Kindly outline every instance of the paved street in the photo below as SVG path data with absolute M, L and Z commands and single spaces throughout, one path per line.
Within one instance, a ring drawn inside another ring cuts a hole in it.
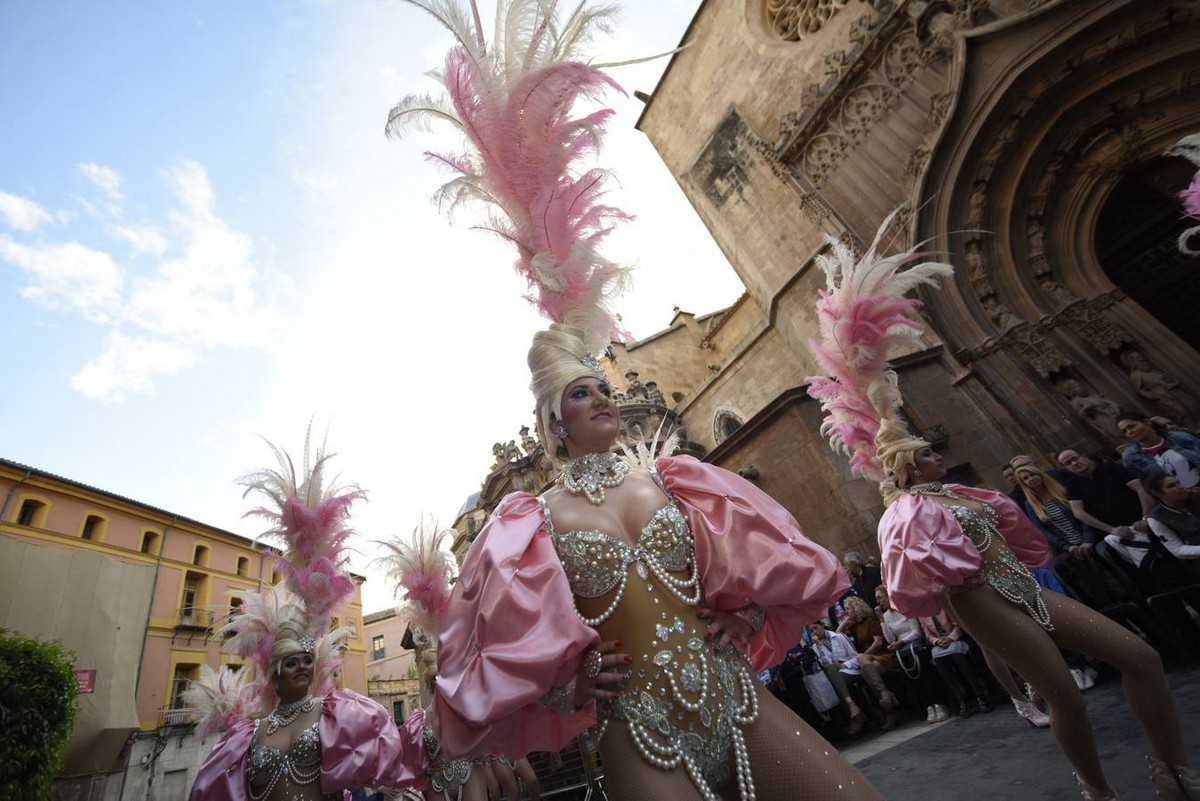
M 887 741 L 866 742 L 844 750 L 888 801 L 1061 801 L 1080 798 L 1069 763 L 1058 749 L 1048 729 L 1033 730 L 1008 705 L 988 714 L 931 726 L 919 722 L 886 735 L 898 743 L 878 752 Z M 1146 745 L 1141 731 L 1125 704 L 1118 679 L 1111 678 L 1086 693 L 1088 707 L 1107 772 L 1122 801 L 1155 801 L 1145 766 Z M 1194 765 L 1200 765 L 1200 669 L 1174 668 L 1169 674 Z

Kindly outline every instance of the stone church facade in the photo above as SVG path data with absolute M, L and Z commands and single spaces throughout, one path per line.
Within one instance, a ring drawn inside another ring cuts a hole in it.
M 749 477 L 792 511 L 812 537 L 836 552 L 855 546 L 872 550 L 881 501 L 874 486 L 854 478 L 820 436 L 821 409 L 803 391 L 816 366 L 806 346 L 816 331 L 815 297 L 825 278 L 815 262 L 830 235 L 863 249 L 890 212 L 900 209 L 884 241 L 891 251 L 916 245 L 956 264 L 956 275 L 938 292 L 922 293 L 928 334 L 896 362 L 911 425 L 940 447 L 956 479 L 1004 488 L 999 468 L 1018 451 L 1047 457 L 1068 446 L 1089 451 L 1118 444 L 1116 410 L 1128 407 L 1194 424 L 1200 419 L 1200 294 L 1195 291 L 1197 264 L 1174 249 L 1184 223 L 1176 197 L 1196 168 L 1161 151 L 1200 127 L 1200 2 L 1180 0 L 709 0 L 703 3 L 639 122 L 746 286 L 746 295 L 729 308 L 701 317 L 678 311 L 667 330 L 637 343 L 613 344 L 604 362 L 620 397 L 628 435 L 651 435 L 663 419 L 684 429 L 686 450 Z M 540 490 L 554 473 L 541 451 L 528 437 L 524 447 L 496 444 L 497 464 L 458 520 L 462 552 L 505 490 Z
M 816 330 L 814 301 L 824 275 L 814 264 L 828 234 L 863 248 L 890 212 L 901 209 L 884 242 L 936 252 L 955 264 L 958 272 L 942 291 L 922 293 L 930 338 L 896 363 L 912 425 L 940 444 L 958 476 L 1002 488 L 999 468 L 1013 452 L 1052 454 L 1067 446 L 1090 450 L 1117 444 L 1116 411 L 1127 407 L 1195 423 L 1200 384 L 1200 293 L 1195 292 L 1197 264 L 1174 250 L 1184 224 L 1176 196 L 1196 167 L 1161 152 L 1183 136 L 1200 131 L 1200 2 L 1169 1 L 1040 0 L 710 0 L 701 6 L 639 122 L 742 279 L 765 332 L 719 371 L 778 378 L 774 397 L 747 396 L 739 379 L 697 390 L 678 409 L 694 436 L 717 407 L 737 408 L 746 415 L 744 427 L 714 448 L 708 460 L 734 468 L 756 465 L 760 484 L 789 507 L 813 535 L 834 550 L 871 540 L 881 505 L 873 488 L 850 475 L 819 438 L 819 409 L 799 388 L 817 369 L 805 346 Z

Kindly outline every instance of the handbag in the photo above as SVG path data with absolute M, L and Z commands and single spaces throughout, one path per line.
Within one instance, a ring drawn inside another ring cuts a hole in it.
M 950 645 L 944 647 L 940 646 L 935 646 L 932 651 L 932 655 L 934 659 L 940 658 L 947 655 L 968 653 L 970 649 L 968 643 L 961 639 L 950 642 Z
M 823 671 L 818 670 L 816 673 L 804 675 L 803 682 L 814 708 L 819 712 L 826 712 L 839 704 L 840 700 L 833 686 Z
M 895 651 L 896 660 L 907 677 L 914 680 L 920 677 L 924 656 L 930 650 L 925 643 L 913 641 L 906 643 L 900 648 Z

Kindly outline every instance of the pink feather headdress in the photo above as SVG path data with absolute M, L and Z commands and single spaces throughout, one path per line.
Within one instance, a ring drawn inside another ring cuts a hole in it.
M 895 211 L 884 220 L 868 251 L 859 260 L 846 244 L 830 236 L 825 237 L 831 252 L 817 257 L 827 279 L 827 290 L 822 290 L 817 305 L 821 339 L 808 342 L 811 352 L 828 375 L 809 377 L 809 395 L 820 401 L 826 414 L 821 430 L 833 449 L 848 456 L 852 473 L 878 481 L 885 477 L 876 454 L 875 438 L 882 418 L 894 418 L 902 402 L 895 373 L 886 363 L 890 354 L 919 335 L 923 326 L 909 315 L 921 302 L 905 295 L 921 284 L 935 284 L 937 277 L 953 274 L 952 265 L 927 260 L 900 271 L 923 255 L 912 251 L 885 257 L 878 254 L 881 240 L 895 216 Z
M 401 618 L 413 628 L 436 640 L 440 631 L 443 616 L 447 607 L 457 566 L 455 556 L 443 547 L 446 538 L 454 532 L 450 529 L 439 529 L 435 523 L 423 523 L 414 528 L 410 539 L 381 542 L 389 553 L 375 561 L 375 565 L 383 569 L 389 582 L 394 582 L 401 603 L 396 610 Z
M 631 218 L 619 209 L 601 202 L 608 173 L 580 166 L 584 158 L 598 149 L 605 125 L 614 112 L 606 107 L 583 115 L 575 112 L 577 102 L 598 100 L 608 90 L 621 88 L 597 66 L 581 61 L 578 52 L 598 32 L 610 30 L 614 6 L 589 7 L 585 0 L 564 20 L 557 13 L 555 0 L 497 0 L 494 41 L 485 42 L 476 0 L 465 7 L 455 0 L 407 0 L 433 15 L 458 40 L 447 56 L 444 68 L 433 75 L 445 86 L 446 96 L 409 95 L 390 111 L 385 133 L 397 137 L 407 128 L 439 121 L 453 125 L 466 137 L 470 147 L 462 154 L 427 153 L 428 158 L 458 174 L 437 193 L 439 204 L 455 208 L 468 200 L 482 200 L 494 209 L 487 227 L 515 245 L 519 254 L 515 267 L 532 290 L 528 298 L 547 319 L 584 330 L 587 347 L 598 353 L 613 335 L 625 336 L 608 304 L 627 284 L 629 268 L 607 260 L 599 251 L 599 244 L 617 223 Z
M 285 581 L 260 591 L 240 591 L 232 594 L 240 603 L 216 635 L 225 639 L 224 650 L 241 658 L 251 668 L 238 671 L 237 679 L 227 666 L 216 672 L 208 668 L 190 688 L 185 700 L 198 708 L 202 734 L 240 719 L 269 712 L 277 701 L 270 675 L 272 650 L 282 629 L 313 639 L 314 657 L 313 694 L 322 696 L 332 690 L 342 644 L 351 631 L 347 627 L 331 630 L 333 615 L 355 592 L 355 583 L 347 571 L 348 558 L 346 544 L 352 532 L 347 523 L 350 505 L 365 496 L 361 489 L 326 482 L 325 471 L 329 458 L 322 445 L 312 455 L 309 435 L 305 437 L 303 469 L 298 473 L 289 454 L 268 442 L 277 459 L 277 468 L 252 472 L 237 480 L 249 492 L 260 492 L 271 502 L 246 514 L 265 518 L 273 524 L 267 534 L 281 537 L 285 545 L 282 555 L 272 552 L 263 554 L 275 563 Z

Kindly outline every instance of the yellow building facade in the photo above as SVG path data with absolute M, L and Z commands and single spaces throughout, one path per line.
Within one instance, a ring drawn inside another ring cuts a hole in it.
M 232 660 L 213 633 L 235 605 L 234 592 L 259 589 L 278 580 L 265 546 L 236 534 L 43 471 L 0 458 L 0 627 L 34 636 L 57 639 L 77 654 L 77 669 L 96 670 L 95 692 L 84 698 L 78 728 L 108 732 L 107 747 L 78 765 L 68 760 L 68 773 L 108 772 L 131 732 L 185 724 L 189 719 L 179 695 L 205 664 L 215 667 Z M 342 685 L 366 695 L 366 659 L 360 589 L 334 622 L 353 631 L 343 658 Z M 94 617 L 94 625 L 78 625 Z

